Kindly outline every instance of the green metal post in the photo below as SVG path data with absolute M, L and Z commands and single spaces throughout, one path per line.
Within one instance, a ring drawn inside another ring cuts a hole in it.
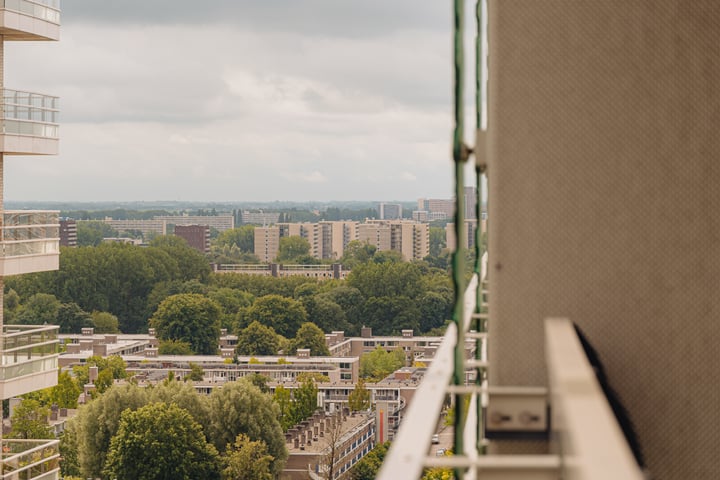
M 464 137 L 463 81 L 464 69 L 463 33 L 464 0 L 454 0 L 454 112 L 453 157 L 455 169 L 456 210 L 454 220 L 455 224 L 456 248 L 452 256 L 453 282 L 455 293 L 455 303 L 453 313 L 453 320 L 456 324 L 457 338 L 454 354 L 454 369 L 452 381 L 454 385 L 462 385 L 464 381 L 464 327 L 463 323 L 465 282 L 464 273 L 464 250 L 461 246 L 464 229 L 464 164 L 467 158 L 467 149 L 463 143 Z M 464 395 L 455 393 L 454 398 L 455 409 L 454 428 L 454 454 L 463 456 L 464 452 L 463 438 L 466 415 L 464 404 Z M 460 469 L 455 469 L 455 478 L 463 479 L 464 470 Z

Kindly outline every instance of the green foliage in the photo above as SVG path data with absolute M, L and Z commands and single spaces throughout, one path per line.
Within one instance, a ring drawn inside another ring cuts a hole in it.
M 282 385 L 278 385 L 275 389 L 273 396 L 273 400 L 279 408 L 279 420 L 282 430 L 285 432 L 295 424 L 295 420 L 292 411 L 292 396 L 290 390 L 286 388 Z
M 303 276 L 275 277 L 243 274 L 237 273 L 224 273 L 220 274 L 216 273 L 211 275 L 209 281 L 210 286 L 214 288 L 229 288 L 247 292 L 255 297 L 259 297 L 272 294 L 280 295 L 286 297 L 293 297 L 296 288 L 300 285 L 307 283 L 317 283 L 316 279 Z
M 116 333 L 120 333 L 119 328 L 118 317 L 108 312 L 101 312 L 96 310 L 92 312 L 91 317 L 95 333 L 106 333 L 111 334 Z
M 375 350 L 362 355 L 360 361 L 360 373 L 361 377 L 373 379 L 375 381 L 380 381 L 388 375 L 405 365 L 405 354 L 402 350 L 398 349 L 388 352 L 378 345 Z
M 275 260 L 277 263 L 286 264 L 294 264 L 301 263 L 301 260 L 310 255 L 310 245 L 307 239 L 297 236 L 280 237 L 278 252 L 278 254 Z
M 48 419 L 51 410 L 46 406 L 42 405 L 36 400 L 26 398 L 22 400 L 20 404 L 15 407 L 11 417 L 12 428 L 8 438 L 27 439 L 49 439 L 54 438 L 54 432 L 49 428 Z
M 82 480 L 80 466 L 78 458 L 78 440 L 76 430 L 76 423 L 73 421 L 68 421 L 65 426 L 63 433 L 60 438 L 60 442 L 59 446 L 61 458 L 60 464 L 61 472 L 61 477 L 67 480 L 76 477 Z
M 239 434 L 232 445 L 228 444 L 223 462 L 225 467 L 222 472 L 222 476 L 223 480 L 273 480 L 273 475 L 270 468 L 273 458 L 268 452 L 267 446 L 262 440 L 252 441 L 247 435 Z
M 275 332 L 273 328 L 265 326 L 254 320 L 251 324 L 239 332 L 236 351 L 238 355 L 276 355 L 280 346 L 279 336 Z
M 301 301 L 308 314 L 308 318 L 315 324 L 319 326 L 323 331 L 329 332 L 337 330 L 348 331 L 353 327 L 348 323 L 346 314 L 338 304 L 323 294 L 316 294 L 311 296 L 303 297 Z
M 358 411 L 370 409 L 371 392 L 366 388 L 364 380 L 360 378 L 355 386 L 354 390 L 349 394 L 348 399 L 349 408 L 353 411 Z
M 302 382 L 298 388 L 294 390 L 293 395 L 294 400 L 291 407 L 291 413 L 294 419 L 294 423 L 298 423 L 313 415 L 313 414 L 317 408 L 317 395 L 318 389 L 313 379 L 307 378 Z
M 444 228 L 440 227 L 431 226 L 429 230 L 429 244 L 430 255 L 435 257 L 439 256 L 444 248 L 446 248 L 446 232 Z
M 406 296 L 399 295 L 397 296 L 392 296 L 370 297 L 365 303 L 363 310 L 364 318 L 367 320 L 366 325 L 372 328 L 375 335 L 398 335 L 402 329 L 411 329 L 415 331 L 419 331 L 419 319 L 421 314 L 417 302 Z
M 5 293 L 3 301 L 4 305 L 3 311 L 4 321 L 6 324 L 10 324 L 15 323 L 14 320 L 17 315 L 20 307 L 20 298 L 18 294 L 12 287 L 9 291 Z
M 208 297 L 218 303 L 222 310 L 221 325 L 223 328 L 232 329 L 236 318 L 240 309 L 249 307 L 255 299 L 253 295 L 247 292 L 240 290 L 223 287 L 214 289 L 208 293 Z
M 267 295 L 257 299 L 252 306 L 247 309 L 245 316 L 245 320 L 248 324 L 254 321 L 273 328 L 279 334 L 285 337 L 294 337 L 297 331 L 304 322 L 307 321 L 307 314 L 302 304 L 296 300 L 278 295 Z
M 97 392 L 101 394 L 105 392 L 109 388 L 113 385 L 113 377 L 111 369 L 106 369 L 99 372 L 98 376 L 94 383 L 97 389 Z
M 80 387 L 67 371 L 59 371 L 57 385 L 51 388 L 50 393 L 51 401 L 56 404 L 61 408 L 77 408 L 78 404 L 78 398 L 82 390 Z
M 346 268 L 352 270 L 361 264 L 366 263 L 372 260 L 378 248 L 367 242 L 362 242 L 358 240 L 353 240 L 345 247 L 342 258 L 340 259 L 340 263 Z
M 178 340 L 174 340 L 164 340 L 159 342 L 158 353 L 161 355 L 193 355 L 193 351 L 191 346 L 189 342 Z
M 296 335 L 292 342 L 291 349 L 291 353 L 295 353 L 300 348 L 309 348 L 311 356 L 329 356 L 330 354 L 329 350 L 326 344 L 324 333 L 318 326 L 311 322 L 304 322 L 298 330 Z
M 351 480 L 373 480 L 375 479 L 390 446 L 390 441 L 377 445 L 350 470 L 350 476 Z
M 87 327 L 93 327 L 94 325 L 92 317 L 89 313 L 81 309 L 80 306 L 73 302 L 61 304 L 57 311 L 56 324 L 60 326 L 59 333 L 80 333 L 82 328 Z
M 40 293 L 35 293 L 19 308 L 19 312 L 15 319 L 18 324 L 33 325 L 56 324 L 57 320 L 58 311 L 61 305 L 60 301 L 52 294 Z
M 190 371 L 188 375 L 186 376 L 186 380 L 195 381 L 202 381 L 204 378 L 204 372 L 203 368 L 199 365 L 193 362 L 189 362 Z
M 199 354 L 211 355 L 217 353 L 220 333 L 220 324 L 219 317 L 221 313 L 220 306 L 212 300 L 199 294 L 178 294 L 167 298 L 160 305 L 150 321 L 150 325 L 155 328 L 158 338 L 162 340 L 178 340 L 190 343 L 194 353 Z
M 119 236 L 118 231 L 114 229 L 109 225 L 101 221 L 79 221 L 77 224 L 77 240 L 78 246 L 97 246 L 102 243 L 103 238 L 115 238 Z
M 235 246 L 242 252 L 254 254 L 254 226 L 250 225 L 245 225 L 238 228 L 227 230 L 219 234 L 219 235 L 215 242 L 216 246 Z
M 224 450 L 226 445 L 234 441 L 239 433 L 245 433 L 252 441 L 261 440 L 267 444 L 269 454 L 274 458 L 271 464 L 271 471 L 274 476 L 278 476 L 282 470 L 287 456 L 284 437 L 278 419 L 279 411 L 277 406 L 269 395 L 263 393 L 249 381 L 244 379 L 226 384 L 220 389 L 214 389 L 208 398 L 209 423 L 206 430 L 208 437 L 219 450 Z
M 420 267 L 412 263 L 402 262 L 388 262 L 384 263 L 368 263 L 362 264 L 353 269 L 347 280 L 347 284 L 358 289 L 364 297 L 404 296 L 414 298 L 424 291 Z
M 153 403 L 133 411 L 128 410 L 122 413 L 117 434 L 112 438 L 104 472 L 106 477 L 121 480 L 154 480 L 177 479 L 220 479 L 217 450 L 206 442 L 202 428 L 187 411 L 174 404 Z

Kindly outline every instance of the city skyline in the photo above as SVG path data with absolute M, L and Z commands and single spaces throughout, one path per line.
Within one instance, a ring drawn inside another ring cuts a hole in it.
M 59 158 L 12 162 L 7 169 L 7 200 L 105 201 L 154 200 L 224 201 L 412 199 L 422 197 L 446 198 L 452 196 L 451 165 L 446 141 L 450 133 L 450 78 L 445 67 L 449 51 L 450 11 L 444 4 L 373 1 L 342 5 L 329 1 L 260 2 L 217 1 L 207 6 L 185 1 L 125 2 L 121 5 L 83 0 L 62 1 L 63 39 L 55 45 L 11 45 L 6 54 L 7 87 L 52 92 L 60 97 L 61 146 Z

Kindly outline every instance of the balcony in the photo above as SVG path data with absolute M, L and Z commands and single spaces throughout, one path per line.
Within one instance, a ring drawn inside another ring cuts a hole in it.
M 3 102 L 0 106 L 0 118 L 2 122 L 2 127 L 0 131 L 0 152 L 7 154 L 34 155 L 54 155 L 58 153 L 59 135 L 58 115 L 59 98 L 30 92 L 7 89 L 3 89 Z
M 59 211 L 5 211 L 3 217 L 3 224 L 0 230 L 0 275 L 4 276 L 36 272 L 57 270 L 59 266 Z
M 0 33 L 6 40 L 23 41 L 59 40 L 60 20 L 59 0 L 0 0 Z
M 0 473 L 0 480 L 59 480 L 59 440 L 2 440 L 2 469 Z
M 0 399 L 4 399 L 57 385 L 57 373 L 58 363 L 57 344 L 58 326 L 14 325 L 3 325 L 3 348 L 0 367 Z

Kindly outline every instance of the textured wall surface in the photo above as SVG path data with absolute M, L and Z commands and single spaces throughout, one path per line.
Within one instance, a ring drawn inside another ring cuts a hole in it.
M 602 357 L 612 384 L 628 408 L 642 442 L 650 470 L 656 479 L 717 478 L 720 467 L 720 402 L 720 126 L 720 3 L 712 0 L 601 0 L 489 0 L 490 31 L 488 163 L 490 183 L 491 383 L 503 385 L 545 385 L 542 318 L 563 315 L 580 324 Z

